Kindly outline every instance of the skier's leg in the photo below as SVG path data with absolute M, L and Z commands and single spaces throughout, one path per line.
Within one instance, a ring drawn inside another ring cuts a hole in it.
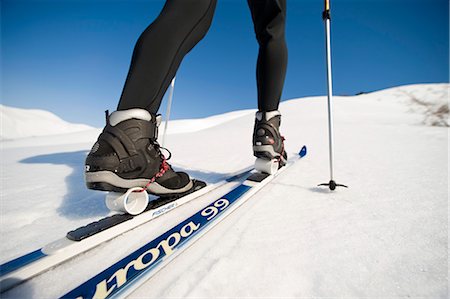
M 129 71 L 117 110 L 123 110 L 133 108 L 143 108 L 156 115 L 163 97 L 183 58 L 206 34 L 211 24 L 217 0 L 168 0 L 157 19 L 145 29 L 139 38 L 135 46 Z
M 160 195 L 167 194 L 183 193 L 192 189 L 194 184 L 186 173 L 174 171 L 167 162 L 157 141 L 159 124 L 162 118 L 156 114 L 164 94 L 184 56 L 199 42 L 206 33 L 210 25 L 217 0 L 168 0 L 159 16 L 141 35 L 135 47 L 129 72 L 117 110 L 107 117 L 107 124 L 86 159 L 86 171 L 85 176 L 87 187 L 92 189 L 110 191 L 117 191 L 133 187 L 144 187 L 151 193 Z
M 284 147 L 284 140 L 279 131 L 281 120 L 281 115 L 278 109 L 285 78 L 287 62 L 287 50 L 285 38 L 286 0 L 247 0 L 251 11 L 256 36 L 259 46 L 259 50 L 256 75 L 257 79 L 258 99 L 258 111 L 256 114 L 253 138 L 253 149 L 255 157 L 266 159 L 278 159 L 281 165 L 285 164 L 287 157 Z
M 258 101 L 258 107 L 260 111 L 270 111 L 277 110 L 281 96 L 285 78 L 287 63 L 287 48 L 285 40 L 286 0 L 248 0 L 248 4 L 250 8 L 254 25 L 254 29 L 259 46 L 259 50 L 256 75 L 257 75 Z

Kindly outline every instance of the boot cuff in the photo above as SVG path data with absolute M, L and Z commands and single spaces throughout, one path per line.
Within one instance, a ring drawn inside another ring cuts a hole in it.
M 265 111 L 267 112 L 260 111 L 256 112 L 256 119 L 260 121 L 264 118 L 264 119 L 268 121 L 269 120 L 274 117 L 277 116 L 281 115 L 281 113 L 277 110 L 273 110 L 275 111 Z
M 109 119 L 109 123 L 111 126 L 115 126 L 121 122 L 126 120 L 133 119 L 138 119 L 146 121 L 151 121 L 152 119 L 152 115 L 146 110 L 145 109 L 133 108 L 134 109 L 122 110 L 116 111 L 110 114 Z

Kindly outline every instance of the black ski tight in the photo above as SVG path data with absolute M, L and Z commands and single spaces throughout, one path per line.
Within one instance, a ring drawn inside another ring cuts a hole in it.
M 183 58 L 206 34 L 211 24 L 217 0 L 167 0 L 162 11 L 155 21 L 145 29 L 139 38 L 135 46 L 129 71 L 117 110 L 123 110 L 133 108 L 144 108 L 156 115 L 163 97 Z M 286 0 L 248 0 L 259 48 L 256 74 L 258 93 L 258 107 L 260 111 L 268 111 L 277 110 L 282 92 L 285 77 L 287 61 L 287 49 L 284 36 L 285 28 Z

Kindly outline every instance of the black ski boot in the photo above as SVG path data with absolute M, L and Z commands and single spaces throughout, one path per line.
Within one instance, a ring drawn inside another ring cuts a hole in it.
M 280 135 L 279 129 L 281 121 L 281 115 L 279 111 L 275 110 L 276 111 L 265 112 L 257 111 L 255 119 L 255 123 L 253 137 L 253 148 L 254 156 L 261 159 L 270 160 L 277 159 L 279 162 L 280 167 L 285 165 L 287 160 L 287 155 L 284 146 L 284 137 Z
M 121 192 L 133 187 L 143 187 L 150 193 L 156 195 L 170 196 L 188 192 L 194 187 L 194 183 L 185 172 L 175 172 L 167 162 L 157 141 L 158 127 L 161 121 L 161 116 L 152 115 L 145 109 L 130 109 L 129 110 L 117 111 L 107 116 L 107 123 L 103 131 L 87 156 L 85 164 L 85 180 L 88 188 L 97 190 Z

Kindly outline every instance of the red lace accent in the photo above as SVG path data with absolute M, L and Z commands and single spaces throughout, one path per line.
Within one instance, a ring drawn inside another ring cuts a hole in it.
M 161 154 L 162 162 L 158 173 L 155 174 L 143 188 L 141 191 L 142 192 L 146 190 L 150 185 L 151 184 L 157 180 L 155 179 L 157 179 L 163 176 L 168 169 L 170 168 L 169 163 L 168 165 L 167 160 L 163 154 Z

